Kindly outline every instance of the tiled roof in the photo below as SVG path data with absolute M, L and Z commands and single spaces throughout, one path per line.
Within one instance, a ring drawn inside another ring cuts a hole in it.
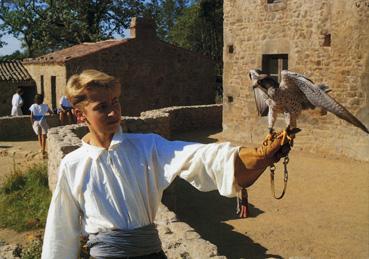
M 108 40 L 92 43 L 83 43 L 67 48 L 47 54 L 36 58 L 28 59 L 23 60 L 23 63 L 27 64 L 34 63 L 64 63 L 70 60 L 88 55 L 92 54 L 103 49 L 109 48 L 117 45 L 124 44 L 129 41 L 126 39 L 115 40 L 117 39 Z
M 13 82 L 28 81 L 32 80 L 32 78 L 28 72 L 22 64 L 21 61 L 3 61 L 5 62 L 0 62 L 0 81 L 9 81 Z

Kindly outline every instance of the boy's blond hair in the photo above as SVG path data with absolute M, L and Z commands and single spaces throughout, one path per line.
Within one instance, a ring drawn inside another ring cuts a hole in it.
M 73 106 L 74 107 L 83 103 L 87 100 L 87 95 L 86 90 L 91 89 L 103 87 L 113 89 L 117 87 L 120 87 L 120 83 L 118 79 L 103 72 L 96 70 L 90 69 L 82 71 L 82 73 L 71 76 L 68 81 L 65 92 L 66 96 Z

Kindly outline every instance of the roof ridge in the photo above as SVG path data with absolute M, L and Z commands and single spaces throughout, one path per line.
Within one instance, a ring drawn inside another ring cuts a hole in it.
M 64 49 L 59 50 L 31 59 L 25 59 L 23 60 L 25 64 L 36 63 L 64 63 L 75 58 L 79 58 L 87 55 L 95 53 L 101 50 L 121 44 L 127 43 L 129 39 L 108 39 L 103 41 L 93 42 L 85 42 L 74 45 Z

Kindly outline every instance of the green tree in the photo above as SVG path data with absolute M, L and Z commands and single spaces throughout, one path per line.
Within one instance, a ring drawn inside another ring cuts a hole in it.
M 144 9 L 144 4 L 143 0 L 127 0 L 123 1 L 117 0 L 66 0 L 62 1 L 48 0 L 0 0 L 0 19 L 4 22 L 0 26 L 0 33 L 9 33 L 22 41 L 29 57 L 32 57 L 83 42 L 92 42 L 114 37 L 113 35 L 123 35 L 124 29 L 129 27 L 130 17 L 140 15 Z
M 212 58 L 217 63 L 217 73 L 221 76 L 223 68 L 222 56 L 223 44 L 223 0 L 201 0 L 187 8 L 183 11 L 183 15 L 179 16 L 171 30 L 168 37 L 173 44 L 204 54 Z
M 189 6 L 192 1 L 188 0 L 152 0 L 147 2 L 145 6 L 145 14 L 154 18 L 156 22 L 157 28 L 157 33 L 160 38 L 168 42 L 171 41 L 170 37 L 170 33 L 172 29 L 175 25 L 177 20 L 183 13 L 185 9 Z
M 8 33 L 19 39 L 21 37 L 23 44 L 30 48 L 28 50 L 32 55 L 33 49 L 32 47 L 34 38 L 33 32 L 34 28 L 37 28 L 39 21 L 32 11 L 31 5 L 31 1 L 9 1 L 1 0 L 0 13 L 0 18 L 3 22 L 0 26 L 0 30 L 3 34 Z

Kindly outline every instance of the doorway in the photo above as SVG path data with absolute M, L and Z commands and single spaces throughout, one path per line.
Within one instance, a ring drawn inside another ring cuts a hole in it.
M 54 112 L 57 108 L 56 95 L 56 76 L 51 76 L 51 103 L 52 109 Z

